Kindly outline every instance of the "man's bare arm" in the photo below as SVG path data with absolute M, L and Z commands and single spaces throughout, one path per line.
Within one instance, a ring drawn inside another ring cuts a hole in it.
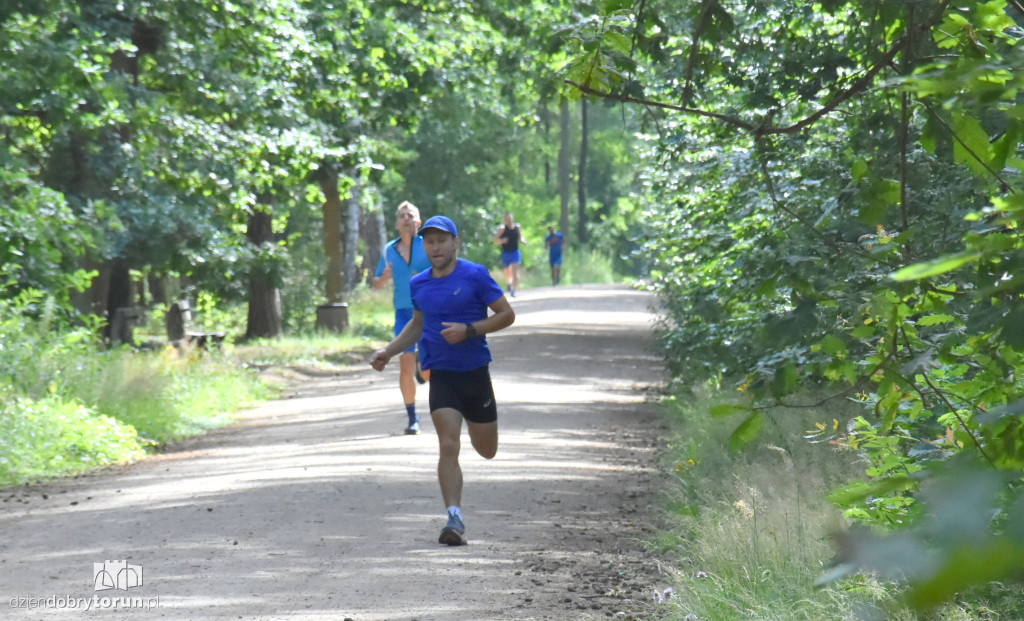
M 405 351 L 419 341 L 422 336 L 423 326 L 423 317 L 421 311 L 414 311 L 413 317 L 396 337 L 383 348 L 378 350 L 371 356 L 370 363 L 375 370 L 382 371 L 393 356 Z

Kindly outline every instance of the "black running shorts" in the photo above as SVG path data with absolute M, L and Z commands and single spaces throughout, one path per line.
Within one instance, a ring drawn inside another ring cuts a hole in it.
M 444 408 L 449 408 L 459 411 L 467 421 L 475 423 L 489 423 L 497 420 L 497 409 L 488 367 L 484 366 L 470 371 L 451 371 L 432 369 L 430 377 L 429 404 L 431 412 Z

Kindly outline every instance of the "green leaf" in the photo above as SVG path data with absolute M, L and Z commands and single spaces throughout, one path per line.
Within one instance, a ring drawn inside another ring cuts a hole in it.
M 922 317 L 916 322 L 918 326 L 932 326 L 951 322 L 955 319 L 952 315 L 944 314 L 930 314 Z
M 985 545 L 963 546 L 958 548 L 946 557 L 940 569 L 927 579 L 913 584 L 909 594 L 909 601 L 918 609 L 930 609 L 950 599 L 970 585 L 976 585 L 998 580 L 1018 571 L 1024 563 L 1024 546 L 1009 537 L 991 538 Z
M 994 170 L 1002 170 L 1006 165 L 1008 157 L 1019 147 L 1021 136 L 1024 132 L 1024 125 L 1020 121 L 1014 120 L 1008 126 L 1005 133 L 992 145 L 993 161 L 992 166 Z
M 711 416 L 715 418 L 730 416 L 742 412 L 748 412 L 751 410 L 751 406 L 743 404 L 731 403 L 721 403 L 713 405 L 710 409 Z
M 943 256 L 932 260 L 907 266 L 889 275 L 891 279 L 902 282 L 922 279 L 949 272 L 981 258 L 981 253 L 958 253 Z
M 867 176 L 869 169 L 867 162 L 862 159 L 858 159 L 853 164 L 851 171 L 851 176 L 854 181 L 858 181 Z
M 1024 307 L 1018 307 L 1006 314 L 1002 322 L 1002 340 L 1009 346 L 1019 351 L 1024 351 Z
M 627 56 L 630 52 L 632 47 L 632 42 L 629 38 L 618 32 L 613 31 L 605 32 L 604 41 L 609 47 L 622 54 Z
M 622 10 L 631 8 L 632 4 L 632 0 L 602 0 L 600 7 L 601 14 L 607 15 Z
M 832 355 L 832 356 L 841 358 L 847 356 L 848 350 L 844 342 L 839 338 L 833 334 L 829 334 L 824 337 L 821 344 L 822 350 Z
M 754 411 L 734 430 L 729 439 L 729 444 L 731 449 L 735 451 L 752 442 L 759 434 L 765 421 L 763 413 L 759 411 Z
M 852 329 L 850 333 L 854 338 L 863 339 L 869 338 L 875 335 L 876 331 L 875 327 L 872 325 L 862 325 Z
M 985 177 L 991 174 L 988 169 L 992 164 L 992 158 L 988 135 L 975 117 L 965 113 L 957 113 L 953 115 L 955 138 L 954 143 L 954 159 L 959 163 L 965 163 L 978 177 Z
M 848 507 L 864 501 L 868 498 L 883 496 L 899 491 L 905 491 L 917 485 L 908 475 L 893 475 L 875 482 L 859 481 L 831 492 L 828 496 L 828 500 L 839 507 Z

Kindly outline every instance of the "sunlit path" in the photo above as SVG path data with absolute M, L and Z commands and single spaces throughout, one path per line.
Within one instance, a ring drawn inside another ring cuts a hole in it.
M 0 510 L 3 533 L 0 593 L 4 619 L 85 618 L 54 606 L 18 607 L 16 598 L 99 598 L 94 606 L 130 595 L 159 608 L 121 612 L 132 619 L 464 619 L 603 618 L 641 596 L 646 585 L 627 586 L 606 599 L 578 591 L 572 563 L 594 563 L 603 552 L 626 545 L 638 549 L 644 517 L 635 507 L 647 490 L 655 418 L 649 396 L 660 380 L 659 360 L 650 349 L 649 296 L 623 288 L 583 287 L 526 291 L 513 301 L 519 317 L 516 326 L 491 338 L 501 434 L 499 455 L 490 462 L 464 450 L 464 503 L 470 546 L 450 549 L 435 542 L 443 514 L 435 477 L 436 441 L 428 418 L 422 435 L 405 437 L 394 369 L 381 374 L 361 368 L 303 384 L 292 397 L 249 411 L 236 426 L 176 446 L 166 453 L 127 468 L 48 485 L 12 490 Z M 126 590 L 94 591 L 93 564 L 114 558 L 144 568 L 144 585 Z M 421 410 L 426 410 L 426 391 L 420 391 Z

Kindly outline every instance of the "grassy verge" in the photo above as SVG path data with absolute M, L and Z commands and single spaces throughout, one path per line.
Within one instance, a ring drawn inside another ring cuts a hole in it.
M 836 554 L 831 536 L 848 526 L 837 510 L 824 500 L 827 493 L 864 469 L 854 454 L 825 444 L 811 444 L 802 437 L 818 423 L 831 425 L 861 411 L 852 406 L 832 405 L 830 409 L 775 409 L 758 442 L 738 452 L 729 451 L 728 438 L 738 421 L 732 418 L 710 418 L 711 395 L 703 399 L 679 398 L 666 403 L 673 431 L 663 456 L 667 483 L 664 510 L 668 527 L 650 542 L 652 549 L 670 559 L 675 576 L 672 597 L 658 607 L 659 618 L 684 621 L 726 619 L 815 621 L 865 619 L 960 621 L 1019 618 L 1020 591 L 993 584 L 929 615 L 919 615 L 899 603 L 900 586 L 863 575 L 821 588 L 813 586 Z
M 313 332 L 272 340 L 233 344 L 230 339 L 219 349 L 183 351 L 168 346 L 148 351 L 106 350 L 96 341 L 94 329 L 53 329 L 49 323 L 0 305 L 0 430 L 0 486 L 18 484 L 50 477 L 73 474 L 108 465 L 136 460 L 160 445 L 231 423 L 237 411 L 274 396 L 274 391 L 254 370 L 295 365 L 329 368 L 362 363 L 375 346 L 391 337 L 392 313 L 389 292 L 366 291 L 352 297 L 350 317 L 351 329 L 342 335 Z

